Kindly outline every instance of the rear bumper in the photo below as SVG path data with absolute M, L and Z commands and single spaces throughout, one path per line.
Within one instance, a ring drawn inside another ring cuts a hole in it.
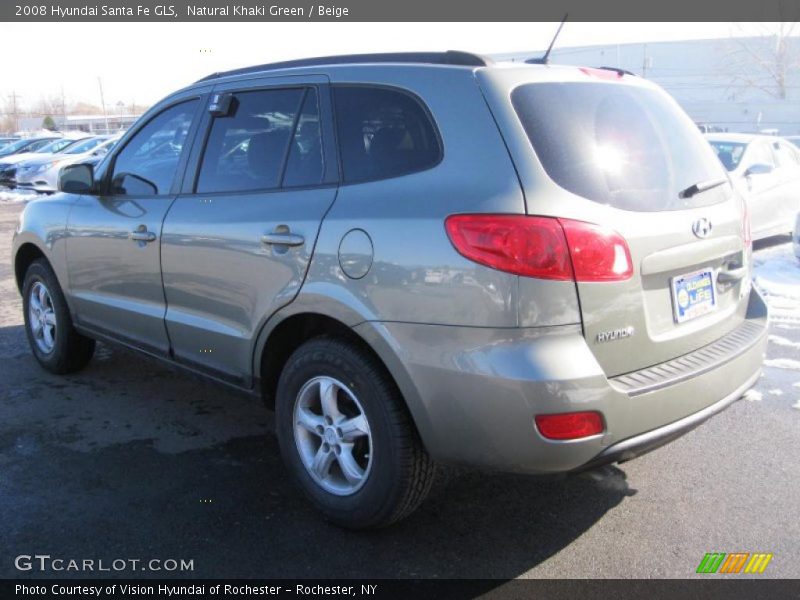
M 523 329 L 501 329 L 454 327 L 400 323 L 363 323 L 355 328 L 382 356 L 400 386 L 424 443 L 430 454 L 439 461 L 521 473 L 555 473 L 579 470 L 600 464 L 628 460 L 677 438 L 733 403 L 758 379 L 766 346 L 768 320 L 766 306 L 757 291 L 752 289 L 744 328 L 749 330 L 746 340 L 723 360 L 697 366 L 697 374 L 682 374 L 672 383 L 630 393 L 616 381 L 607 378 L 586 344 L 579 325 Z M 536 414 L 595 410 L 602 413 L 607 428 L 603 434 L 578 440 L 554 441 L 543 438 L 533 425 Z
M 697 427 L 741 398 L 744 393 L 756 383 L 761 373 L 760 368 L 741 386 L 724 398 L 700 411 L 659 428 L 627 439 L 621 442 L 611 445 L 590 461 L 576 470 L 582 471 L 606 464 L 625 462 L 658 448 L 682 436 Z

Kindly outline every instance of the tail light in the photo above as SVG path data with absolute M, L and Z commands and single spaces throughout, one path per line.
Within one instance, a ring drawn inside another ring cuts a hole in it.
M 556 219 L 513 215 L 452 215 L 446 219 L 445 225 L 449 238 L 459 253 L 471 260 L 489 267 L 519 275 L 558 280 L 573 280 L 573 272 L 564 232 Z
M 602 416 L 599 412 L 591 411 L 569 413 L 537 415 L 534 420 L 538 430 L 543 437 L 554 440 L 567 440 L 583 438 L 603 433 L 604 427 Z
M 456 250 L 468 259 L 492 268 L 518 275 L 555 280 L 572 280 L 584 282 L 618 281 L 630 278 L 633 272 L 631 257 L 627 243 L 618 233 L 596 225 L 579 221 L 536 216 L 463 214 L 449 216 L 445 222 L 446 231 Z
M 587 282 L 610 281 L 628 280 L 633 274 L 632 260 L 628 246 L 624 238 L 614 231 L 594 224 L 564 219 L 558 219 L 565 232 L 575 274 L 576 280 Z

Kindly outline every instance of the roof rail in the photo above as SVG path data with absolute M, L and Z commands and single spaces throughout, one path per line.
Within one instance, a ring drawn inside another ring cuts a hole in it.
M 492 63 L 491 59 L 470 53 L 458 51 L 447 51 L 445 52 L 408 52 L 364 54 L 347 55 L 311 58 L 264 64 L 226 71 L 213 73 L 197 81 L 197 83 L 228 76 L 290 68 L 365 63 L 410 63 L 433 64 L 475 67 L 486 66 Z

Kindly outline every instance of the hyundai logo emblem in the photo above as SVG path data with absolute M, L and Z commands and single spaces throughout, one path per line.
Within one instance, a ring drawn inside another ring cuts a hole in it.
M 692 229 L 693 233 L 699 238 L 705 238 L 709 236 L 712 230 L 712 224 L 707 218 L 701 218 L 693 222 Z

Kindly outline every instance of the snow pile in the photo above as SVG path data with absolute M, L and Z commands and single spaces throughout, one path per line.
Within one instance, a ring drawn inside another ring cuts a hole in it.
M 756 390 L 751 388 L 743 394 L 742 399 L 753 402 L 756 401 L 761 401 L 763 398 L 763 394 Z
M 21 203 L 30 201 L 38 195 L 35 192 L 11 190 L 11 189 L 0 188 L 0 203 Z
M 794 255 L 791 243 L 785 243 L 755 251 L 754 256 L 754 283 L 762 293 L 770 308 L 770 316 L 774 322 L 788 322 L 800 325 L 800 260 Z

